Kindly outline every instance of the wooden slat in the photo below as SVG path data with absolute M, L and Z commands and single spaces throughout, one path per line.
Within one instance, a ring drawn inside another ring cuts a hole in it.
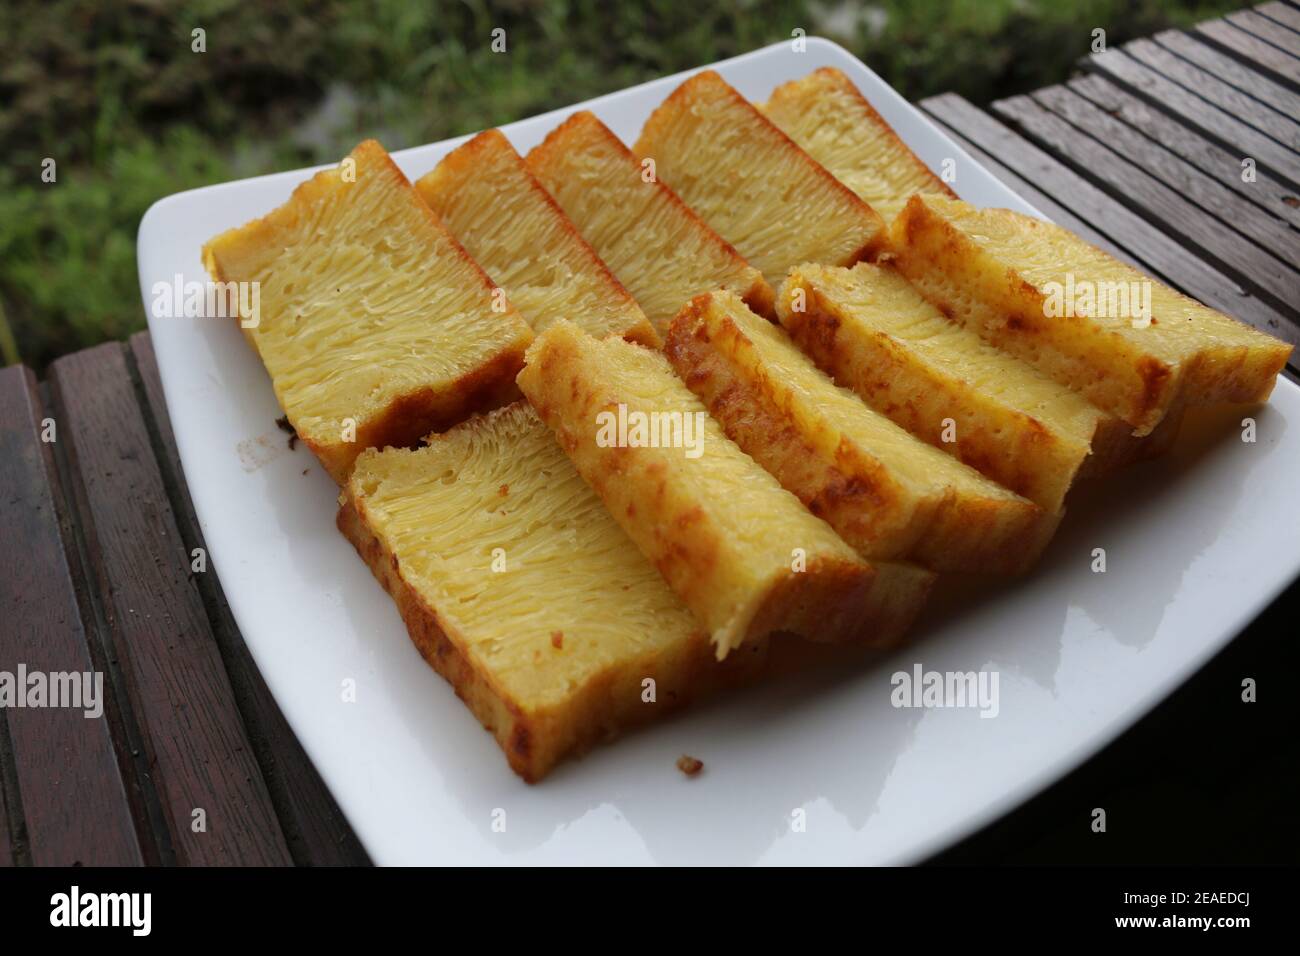
M 210 565 L 208 572 L 195 578 L 208 613 L 246 727 L 294 861 L 307 866 L 364 865 L 369 859 L 285 720 L 248 651 L 224 597 L 216 570 Z M 129 348 L 140 378 L 158 457 L 187 555 L 195 548 L 206 548 L 184 477 L 166 405 L 151 339 L 146 331 L 132 336 Z
M 1277 0 L 1259 5 L 1254 8 L 1256 12 L 1300 34 L 1300 9 Z
M 0 499 L 6 503 L 0 517 L 0 618 L 0 670 L 16 675 L 21 664 L 28 673 L 73 674 L 78 684 L 94 667 L 57 512 L 57 482 L 50 446 L 41 440 L 42 420 L 48 416 L 41 406 L 34 378 L 26 368 L 14 366 L 0 371 Z M 5 715 L 24 814 L 28 849 L 32 862 L 38 865 L 139 865 L 143 859 L 126 786 L 109 729 L 108 714 L 110 687 L 101 670 L 100 716 L 87 719 L 84 707 L 9 708 Z
M 18 822 L 19 813 L 9 807 L 10 800 L 17 794 L 16 769 L 13 764 L 13 759 L 7 729 L 4 710 L 0 708 L 0 869 L 12 867 L 17 864 Z
M 145 747 L 131 707 L 124 674 L 113 645 L 104 598 L 99 592 L 90 561 L 76 493 L 79 484 L 69 460 L 69 441 L 51 443 L 57 483 L 53 488 L 61 521 L 65 550 L 70 566 L 84 625 L 88 631 L 88 645 L 95 668 L 103 672 L 111 689 L 107 711 L 109 730 L 128 791 L 145 866 L 174 865 L 176 861 L 158 794 L 154 787 Z M 51 417 L 58 417 L 48 381 L 39 386 L 41 404 Z
M 1156 110 L 1098 74 L 1090 74 L 1070 80 L 1067 86 L 1112 116 L 1117 117 L 1209 175 L 1213 179 L 1261 208 L 1295 227 L 1300 226 L 1300 192 L 1257 168 L 1254 182 L 1243 182 L 1239 157 Z
M 996 156 L 1014 173 L 1026 181 L 1037 184 L 1042 194 L 1062 198 L 1058 205 L 1067 206 L 1077 222 L 1106 224 L 1106 234 L 1111 242 L 1148 270 L 1157 271 L 1155 263 L 1141 254 L 1144 249 L 1159 248 L 1160 235 L 1105 194 L 1024 138 L 956 94 L 946 93 L 922 101 L 923 108 L 947 127 L 990 156 Z M 1171 256 L 1178 254 L 1179 247 L 1171 242 L 1166 250 Z
M 121 344 L 111 343 L 58 359 L 52 366 L 51 385 L 61 432 L 76 486 L 74 493 L 97 586 L 104 598 L 113 647 L 120 660 L 178 864 L 285 864 L 291 859 L 239 716 L 197 589 L 189 578 L 189 565 L 167 498 Z M 195 809 L 205 811 L 207 832 L 194 832 Z
M 1215 47 L 1181 31 L 1169 30 L 1156 34 L 1152 39 L 1158 44 L 1213 75 L 1288 116 L 1295 117 L 1300 116 L 1300 95 L 1237 59 L 1220 51 Z
M 1122 49 L 1137 61 L 1212 103 L 1276 141 L 1294 152 L 1300 149 L 1300 123 L 1200 68 L 1177 56 L 1150 40 L 1142 39 L 1127 43 Z M 1300 155 L 1295 161 L 1300 164 Z
M 918 105 L 931 116 L 932 120 L 1000 181 L 1051 219 L 1114 256 L 1136 266 L 1141 266 L 1127 251 L 1113 244 L 1107 236 L 1093 228 L 1091 224 L 1020 176 L 942 121 L 941 117 L 946 108 L 940 97 L 922 101 Z
M 1238 28 L 1231 23 L 1220 20 L 1213 20 L 1195 26 L 1197 33 L 1211 42 L 1292 88 L 1300 88 L 1300 60 L 1251 34 Z
M 1086 58 L 1084 65 L 1107 76 L 1114 82 L 1129 89 L 1158 108 L 1201 131 L 1242 158 L 1252 157 L 1259 167 L 1268 169 L 1271 174 L 1300 189 L 1300 171 L 1297 167 L 1294 153 L 1264 134 L 1132 59 L 1122 50 L 1114 49 Z
M 1056 85 L 1031 94 L 1033 100 L 1137 165 L 1181 196 L 1217 216 L 1219 221 L 1286 263 L 1300 263 L 1300 233 L 1173 154 L 1165 146 L 1105 112 L 1069 88 Z M 1300 291 L 1300 274 L 1292 270 L 1293 287 Z
M 1295 306 L 1300 303 L 1300 274 L 1262 249 L 1243 242 L 1223 227 L 1222 223 L 1134 163 L 1128 161 L 1099 140 L 1084 135 L 1025 95 L 994 102 L 993 109 L 1088 175 L 1105 182 L 1109 190 L 1181 238 L 1195 244 L 1247 288 L 1273 300 L 1275 307 L 1294 320 L 1300 320 Z M 1300 329 L 1294 326 L 1287 332 L 1294 340 Z
M 1294 56 L 1300 57 L 1300 35 L 1268 18 L 1250 10 L 1244 10 L 1226 14 L 1225 19 L 1242 30 Z
M 954 129 L 986 151 L 1003 159 L 1018 175 L 1038 184 L 1044 191 L 1058 197 L 1076 211 L 1079 217 L 1102 226 L 1111 239 L 1143 263 L 1146 271 L 1195 298 L 1266 331 L 1283 337 L 1292 327 L 1290 322 L 1261 300 L 1245 293 L 1238 284 L 1199 258 L 1165 230 L 1156 227 L 1034 145 L 953 93 L 926 100 L 927 108 Z

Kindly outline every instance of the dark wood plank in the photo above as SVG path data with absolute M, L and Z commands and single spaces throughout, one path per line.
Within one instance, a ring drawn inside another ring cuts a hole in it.
M 1294 118 L 1300 115 L 1300 95 L 1249 66 L 1238 59 L 1221 52 L 1215 47 L 1181 31 L 1169 30 L 1154 35 L 1153 41 L 1182 58 L 1286 115 Z
M 15 768 L 5 718 L 4 709 L 0 709 L 0 869 L 16 866 L 18 851 L 25 838 L 18 821 L 21 815 L 16 806 L 11 810 L 10 804 L 15 798 L 18 791 Z
M 1300 233 L 1181 159 L 1160 143 L 1105 112 L 1069 88 L 1056 85 L 1031 94 L 1032 99 L 1078 129 L 1090 135 L 1184 197 L 1217 217 L 1220 222 L 1286 263 L 1300 263 Z M 1292 277 L 1296 287 L 1300 287 L 1300 273 Z
M 111 687 L 107 711 L 108 725 L 128 791 L 145 866 L 175 865 L 176 861 L 158 793 L 155 789 L 145 747 L 131 707 L 125 676 L 113 646 L 105 603 L 92 569 L 81 515 L 85 509 L 76 503 L 76 489 L 80 487 L 68 455 L 69 441 L 55 442 L 50 444 L 58 485 L 52 487 L 56 497 L 63 539 L 93 663 L 97 671 L 102 671 Z M 56 406 L 48 381 L 39 385 L 40 402 L 51 417 L 57 418 Z
M 1254 8 L 1256 12 L 1300 34 L 1300 9 L 1277 0 L 1261 4 Z
M 1300 172 L 1293 152 L 1242 121 L 1139 63 L 1122 50 L 1113 49 L 1104 53 L 1091 56 L 1084 61 L 1084 67 L 1101 73 L 1119 85 L 1130 90 L 1156 107 L 1202 132 L 1242 158 L 1252 157 L 1257 165 L 1296 188 L 1300 188 Z
M 1179 57 L 1150 40 L 1140 39 L 1124 45 L 1123 50 L 1139 62 L 1167 78 L 1176 82 L 1293 151 L 1300 150 L 1300 123 L 1261 101 Z M 1300 164 L 1300 155 L 1295 160 Z
M 1085 220 L 1080 218 L 1071 210 L 1010 169 L 995 158 L 943 122 L 939 114 L 945 109 L 942 103 L 926 100 L 918 104 L 945 133 L 950 136 L 978 162 L 1005 185 L 1034 206 L 1055 223 L 1061 225 L 1114 256 L 1136 266 L 1141 266 L 1127 251 L 1117 246 Z
M 1110 197 L 1104 191 L 982 111 L 953 93 L 925 100 L 927 109 L 987 152 L 1001 158 L 1013 170 L 1074 209 L 1079 217 L 1095 223 L 1144 266 L 1145 271 L 1199 300 L 1284 339 L 1293 326 L 1277 310 L 1241 289 L 1237 283 L 1192 253 L 1183 243 Z
M 1243 10 L 1227 14 L 1225 19 L 1242 30 L 1296 57 L 1300 57 L 1300 35 L 1255 11 Z
M 1300 61 L 1286 52 L 1222 19 L 1198 24 L 1195 28 L 1197 34 L 1222 49 L 1293 89 L 1300 89 Z
M 6 503 L 0 518 L 0 658 L 0 670 L 17 675 L 21 666 L 29 673 L 70 674 L 83 686 L 83 673 L 99 684 L 97 715 L 88 719 L 86 699 L 78 706 L 12 707 L 5 714 L 31 861 L 38 865 L 140 865 L 143 861 L 134 816 L 107 720 L 110 688 L 103 672 L 94 667 L 57 512 L 57 480 L 50 445 L 41 440 L 42 420 L 48 417 L 40 402 L 34 377 L 26 368 L 15 366 L 0 371 L 0 499 Z
M 103 596 L 113 646 L 122 667 L 178 864 L 286 864 L 291 859 L 246 735 L 196 587 L 189 577 L 189 564 L 165 492 L 121 344 L 111 343 L 58 359 L 52 366 L 51 383 L 60 430 L 76 486 L 74 493 L 97 586 Z M 204 810 L 207 831 L 195 833 L 193 812 Z
M 1213 216 L 1196 206 L 1177 190 L 1166 186 L 1143 168 L 1113 151 L 1106 143 L 1084 134 L 1025 95 L 994 102 L 993 109 L 1092 179 L 1104 182 L 1112 193 L 1177 236 L 1192 243 L 1245 287 L 1267 297 L 1280 312 L 1300 322 L 1300 273 L 1262 249 L 1241 241 Z
M 370 861 L 273 699 L 242 638 L 225 599 L 216 570 L 209 564 L 208 571 L 195 577 L 227 669 L 236 701 L 295 863 L 306 865 L 363 865 Z M 142 387 L 155 449 L 187 554 L 206 546 L 184 478 L 166 405 L 151 339 L 146 331 L 131 337 L 130 350 Z
M 1300 227 L 1300 190 L 1291 188 L 1265 171 L 1256 170 L 1255 182 L 1242 181 L 1241 158 L 1160 112 L 1098 74 L 1089 74 L 1070 80 L 1067 86 L 1109 114 L 1122 120 L 1162 145 L 1240 196 L 1257 204 L 1260 208 L 1295 227 Z

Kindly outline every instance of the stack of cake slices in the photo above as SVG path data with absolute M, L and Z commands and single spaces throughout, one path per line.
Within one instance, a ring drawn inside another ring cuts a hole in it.
M 289 421 L 341 488 L 337 525 L 391 595 L 417 649 L 492 732 L 518 775 L 537 782 L 562 760 L 705 695 L 764 675 L 774 639 L 890 647 L 906 639 L 935 584 L 952 575 L 1020 575 L 1035 564 L 1063 519 L 1072 485 L 1169 450 L 1189 406 L 1266 400 L 1291 348 L 1146 277 L 1061 228 L 1011 211 L 968 206 L 902 142 L 843 72 L 822 68 L 753 105 L 711 70 L 690 77 L 654 111 L 631 149 L 589 112 L 572 114 L 525 157 L 496 129 L 470 139 L 412 184 L 373 140 L 300 186 L 284 206 L 208 242 L 202 258 L 215 280 L 259 283 L 260 315 L 243 324 Z M 1062 290 L 1108 290 L 1062 302 Z

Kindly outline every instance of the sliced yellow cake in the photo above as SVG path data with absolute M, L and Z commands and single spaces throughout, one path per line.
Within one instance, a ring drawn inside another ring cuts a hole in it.
M 477 262 L 486 270 L 536 332 L 559 318 L 567 318 L 598 337 L 614 334 L 657 347 L 660 339 L 633 298 L 591 248 L 499 130 L 485 130 L 446 156 L 436 168 L 415 183 L 418 192 Z
M 723 434 L 696 397 L 677 378 L 661 353 L 615 339 L 598 340 L 561 321 L 538 337 L 519 376 L 520 387 L 613 516 L 712 635 L 720 659 L 749 640 L 779 629 L 826 641 L 863 638 L 889 643 L 893 635 L 874 633 L 882 617 L 898 617 L 894 606 L 872 613 L 874 569 Z M 917 575 L 917 605 L 929 583 Z
M 774 292 L 761 274 L 688 208 L 670 188 L 647 172 L 622 142 L 590 112 L 582 111 L 569 117 L 528 154 L 527 165 L 618 278 L 625 284 L 661 336 L 683 303 L 695 295 L 716 288 L 732 288 L 758 311 L 770 315 Z
M 242 317 L 241 325 L 269 372 L 277 398 L 297 434 L 313 450 L 336 481 L 342 482 L 358 452 L 369 446 L 412 445 L 430 431 L 449 427 L 477 409 L 493 407 L 519 396 L 513 381 L 533 333 L 504 299 L 494 311 L 493 284 L 432 213 L 378 143 L 366 141 L 336 168 L 323 171 L 298 187 L 286 203 L 264 217 L 215 237 L 204 246 L 202 259 L 216 281 L 257 283 L 258 315 Z
M 833 67 L 825 67 L 776 88 L 766 104 L 758 106 L 762 113 L 820 164 L 890 222 L 915 192 L 929 191 L 955 197 L 953 191 L 910 150 L 843 72 Z
M 766 641 L 757 637 L 723 663 L 716 662 L 708 636 L 612 518 L 531 409 L 521 401 L 431 437 L 427 447 L 364 452 L 341 493 L 338 524 L 395 601 L 416 647 L 497 739 L 514 771 L 531 783 L 541 778 L 561 759 L 686 703 L 707 691 L 755 675 L 765 663 Z
M 869 405 L 915 435 L 1053 513 L 1062 509 L 1065 494 L 1086 462 L 1090 473 L 1101 473 L 1134 458 L 1164 452 L 1175 437 L 1181 415 L 1170 415 L 1154 434 L 1142 439 L 1132 437 L 1132 428 L 1023 361 L 991 345 L 970 329 L 948 319 L 892 268 L 862 263 L 848 269 L 805 264 L 792 270 L 779 295 L 777 311 L 782 325 L 801 349 L 839 384 L 852 389 Z
M 713 71 L 703 71 L 684 82 L 650 116 L 633 151 L 638 158 L 653 161 L 657 175 L 775 285 L 781 281 L 789 268 L 805 261 L 847 266 L 870 255 L 885 237 L 885 223 L 872 208 L 799 147 Z
M 733 294 L 723 291 L 696 297 L 673 322 L 664 351 L 685 383 L 697 394 L 730 437 L 868 558 L 910 559 L 934 570 L 1012 573 L 1025 569 L 1037 558 L 1061 518 L 996 483 L 918 439 L 832 381 L 798 350 L 781 328 L 753 314 Z
M 1078 391 L 1099 407 L 1134 426 L 1139 435 L 1151 432 L 1170 408 L 1181 404 L 1266 401 L 1292 347 L 1244 325 L 1165 286 L 1060 227 L 1007 210 L 979 208 L 928 193 L 914 196 L 891 226 L 891 254 L 898 269 L 947 316 L 968 325 L 993 344 L 1033 364 L 1059 382 Z

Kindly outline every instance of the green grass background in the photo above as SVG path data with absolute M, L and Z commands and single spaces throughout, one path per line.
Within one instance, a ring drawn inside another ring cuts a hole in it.
M 23 361 L 39 370 L 60 354 L 131 333 L 146 324 L 138 291 L 134 250 L 139 219 L 152 202 L 177 190 L 336 159 L 369 135 L 393 150 L 497 125 L 791 37 L 793 28 L 838 40 L 911 99 L 953 89 L 978 103 L 1060 81 L 1089 49 L 1093 29 L 1105 28 L 1109 46 L 1170 26 L 1183 26 L 1241 5 L 1233 0 L 951 0 L 886 0 L 878 3 L 662 0 L 636 5 L 613 2 L 354 0 L 162 2 L 155 0 L 5 0 L 0 18 L 0 365 Z M 492 30 L 506 29 L 508 53 L 490 51 Z M 40 170 L 46 157 L 56 160 L 57 182 L 43 183 Z M 205 30 L 206 53 L 192 52 L 193 29 Z

